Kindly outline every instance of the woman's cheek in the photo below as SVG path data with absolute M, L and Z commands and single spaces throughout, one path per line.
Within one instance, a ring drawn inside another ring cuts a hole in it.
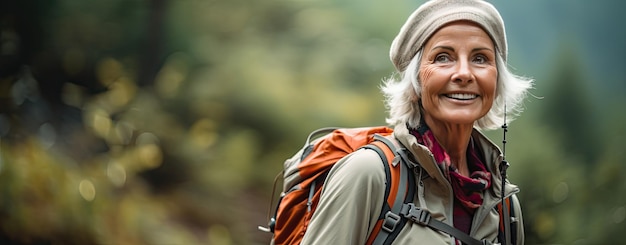
M 423 84 L 424 84 L 424 82 L 429 80 L 432 76 L 434 72 L 434 70 L 432 67 L 428 66 L 425 65 L 425 66 L 420 67 L 420 76 L 418 77 L 420 82 Z

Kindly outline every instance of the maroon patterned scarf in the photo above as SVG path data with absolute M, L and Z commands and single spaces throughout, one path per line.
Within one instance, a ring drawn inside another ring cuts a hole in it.
M 491 185 L 491 173 L 487 171 L 485 165 L 479 157 L 473 144 L 471 142 L 468 147 L 468 167 L 470 171 L 470 177 L 462 176 L 455 167 L 451 163 L 450 157 L 442 146 L 438 143 L 431 130 L 423 123 L 419 129 L 410 129 L 411 134 L 415 135 L 419 144 L 425 145 L 433 154 L 435 161 L 438 163 L 444 174 L 451 183 L 456 200 L 465 208 L 468 213 L 473 214 L 476 209 L 483 204 L 482 191 L 488 189 Z

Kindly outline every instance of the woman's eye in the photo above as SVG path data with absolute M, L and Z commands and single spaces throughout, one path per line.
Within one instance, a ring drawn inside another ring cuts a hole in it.
M 444 53 L 440 54 L 439 54 L 435 57 L 434 61 L 438 63 L 446 63 L 450 61 L 451 60 L 448 54 Z
M 487 58 L 485 56 L 481 55 L 478 55 L 474 57 L 474 62 L 479 64 L 483 64 L 487 62 Z

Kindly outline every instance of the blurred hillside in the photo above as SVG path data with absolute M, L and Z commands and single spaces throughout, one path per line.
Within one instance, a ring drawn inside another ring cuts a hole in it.
M 385 112 L 379 90 L 380 81 L 394 72 L 388 57 L 389 44 L 406 18 L 420 3 L 411 1 L 301 0 L 246 1 L 242 0 L 82 0 L 23 0 L 0 2 L 0 244 L 267 244 L 271 236 L 256 230 L 257 225 L 265 225 L 273 181 L 284 160 L 298 150 L 309 131 L 326 125 L 351 127 L 384 124 Z M 626 156 L 620 143 L 624 140 L 626 116 L 623 112 L 626 70 L 624 61 L 626 33 L 617 23 L 624 23 L 626 16 L 618 13 L 626 4 L 619 1 L 540 0 L 520 1 L 493 0 L 506 21 L 510 52 L 510 64 L 519 74 L 536 78 L 537 86 L 524 114 L 511 124 L 506 146 L 510 178 L 520 186 L 528 244 L 624 244 L 626 223 Z M 502 131 L 487 132 L 494 142 L 501 142 Z

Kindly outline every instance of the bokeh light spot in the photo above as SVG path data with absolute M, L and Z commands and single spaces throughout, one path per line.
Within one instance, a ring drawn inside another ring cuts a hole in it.
M 136 87 L 130 79 L 126 77 L 122 77 L 115 82 L 111 84 L 107 99 L 108 99 L 108 103 L 115 107 L 120 107 L 124 106 L 131 101 L 136 91 Z
M 49 123 L 44 123 L 39 127 L 38 134 L 40 141 L 44 148 L 49 148 L 54 145 L 55 142 L 57 137 L 57 134 L 53 126 Z
M 201 149 L 207 148 L 215 144 L 216 140 L 217 142 L 218 135 L 216 131 L 216 126 L 214 121 L 207 119 L 201 119 L 194 123 L 189 132 L 191 140 L 193 145 Z
M 108 58 L 101 60 L 97 67 L 97 76 L 100 83 L 107 87 L 120 77 L 121 77 L 123 72 L 122 65 L 120 62 L 112 58 Z
M 96 189 L 93 183 L 89 180 L 83 179 L 79 184 L 79 192 L 82 197 L 87 201 L 93 201 L 95 197 L 96 193 Z
M 162 154 L 161 150 L 157 145 L 153 144 L 149 144 L 145 145 L 139 146 L 138 150 L 138 154 L 140 161 L 144 167 L 151 168 L 155 168 L 161 165 L 163 157 Z
M 155 80 L 155 86 L 159 94 L 167 98 L 170 98 L 176 95 L 181 85 L 186 78 L 189 69 L 187 64 L 185 61 L 186 59 L 183 54 L 179 53 L 171 56 L 168 61 L 166 65 L 159 71 Z
M 107 173 L 106 171 L 107 176 L 109 179 L 115 186 L 120 187 L 124 185 L 127 177 L 126 170 L 123 166 L 115 162 L 110 162 L 107 167 Z
M 112 122 L 107 113 L 101 110 L 98 110 L 92 114 L 92 127 L 95 132 L 99 135 L 103 137 L 107 137 L 111 128 L 112 124 Z
M 156 144 L 159 143 L 158 137 L 152 133 L 146 132 L 144 132 L 139 135 L 136 140 L 136 145 L 152 144 Z

